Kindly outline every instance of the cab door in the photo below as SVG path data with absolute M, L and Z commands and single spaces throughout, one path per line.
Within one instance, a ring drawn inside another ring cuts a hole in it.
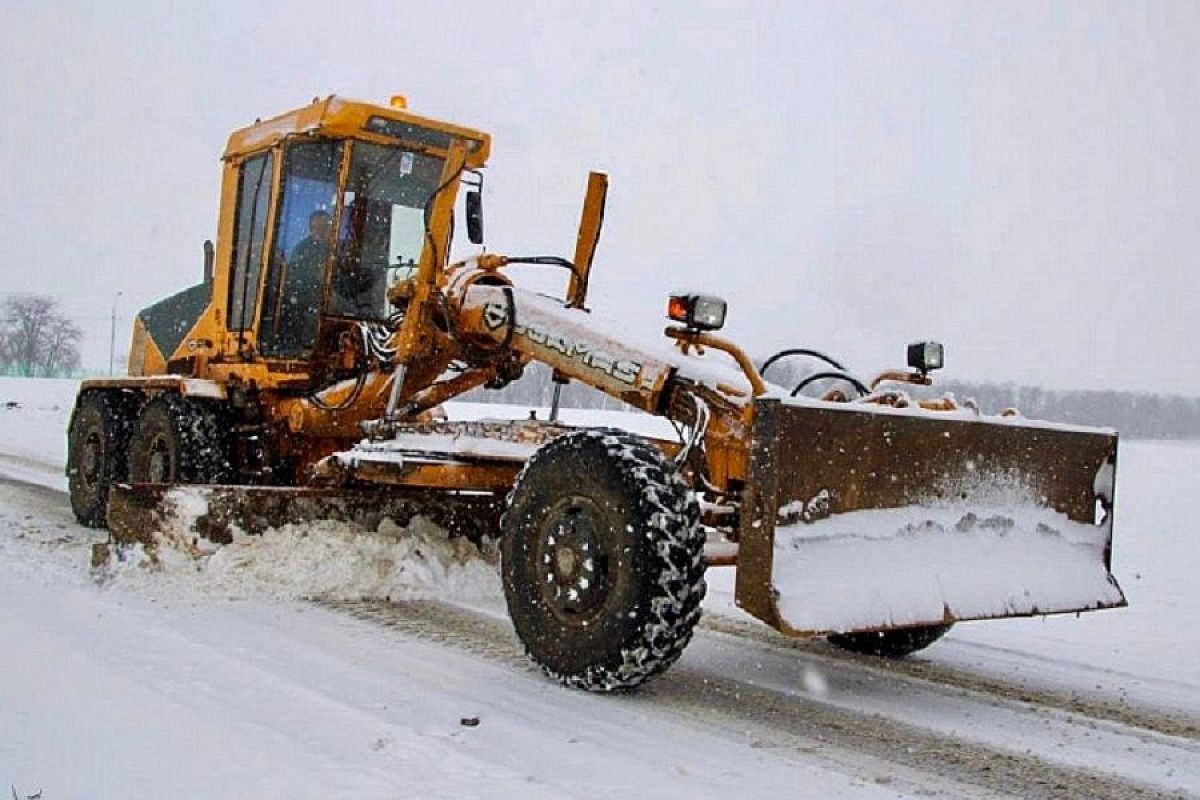
M 341 141 L 317 139 L 293 143 L 285 150 L 280 188 L 280 205 L 275 224 L 260 327 L 260 349 L 265 357 L 280 359 L 306 359 L 315 347 L 334 238 L 333 232 L 343 148 Z
M 248 158 L 241 164 L 239 172 L 231 253 L 230 276 L 226 301 L 228 330 L 238 334 L 239 343 L 244 343 L 247 338 L 253 339 L 253 329 L 257 311 L 260 281 L 274 178 L 274 153 L 269 151 Z

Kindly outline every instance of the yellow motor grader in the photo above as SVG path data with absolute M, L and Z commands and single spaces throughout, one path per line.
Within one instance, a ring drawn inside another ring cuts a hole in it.
M 735 600 L 742 609 L 790 636 L 822 635 L 851 650 L 899 657 L 932 643 L 957 620 L 1082 611 L 1125 604 L 1109 568 L 1117 437 L 1114 433 L 982 414 L 951 399 L 913 400 L 943 358 L 940 344 L 910 345 L 907 366 L 865 383 L 814 350 L 786 350 L 759 367 L 736 345 L 718 336 L 727 308 L 717 296 L 672 295 L 663 340 L 631 342 L 618 324 L 587 310 L 588 286 L 608 188 L 604 174 L 590 175 L 574 257 L 505 257 L 485 252 L 448 264 L 460 191 L 469 242 L 482 245 L 482 172 L 491 144 L 488 134 L 412 114 L 400 97 L 383 106 L 331 97 L 232 133 L 225 151 L 216 246 L 205 243 L 204 282 L 143 310 L 135 321 L 128 377 L 83 381 L 70 424 L 68 472 L 73 511 L 84 525 L 109 526 L 116 541 L 143 540 L 171 514 L 188 507 L 194 535 L 226 542 L 232 533 L 333 515 L 348 519 L 432 517 L 453 534 L 499 537 L 504 588 L 514 627 L 534 660 L 564 684 L 597 691 L 633 687 L 666 669 L 679 657 L 699 617 L 707 567 L 735 568 Z M 546 420 L 446 420 L 442 404 L 478 387 L 502 388 L 534 361 L 553 369 L 556 396 Z M 571 427 L 558 420 L 559 388 L 574 380 L 671 422 L 678 436 L 658 440 L 608 428 Z M 516 285 L 514 263 L 563 269 L 567 289 L 560 299 Z M 763 377 L 778 360 L 795 356 L 826 362 L 793 389 Z M 826 378 L 836 387 L 815 398 L 801 391 Z

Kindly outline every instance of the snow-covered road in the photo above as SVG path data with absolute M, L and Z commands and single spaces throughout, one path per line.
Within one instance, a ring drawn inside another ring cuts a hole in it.
M 1130 597 L 1130 609 L 1072 617 L 965 624 L 920 656 L 898 665 L 844 654 L 821 643 L 790 643 L 730 608 L 729 573 L 713 572 L 707 619 L 678 667 L 637 694 L 615 697 L 590 696 L 551 685 L 526 663 L 503 615 L 497 585 L 470 574 L 471 601 L 461 604 L 463 574 L 429 573 L 428 587 L 403 602 L 305 602 L 305 587 L 232 558 L 219 575 L 182 564 L 153 573 L 131 566 L 98 585 L 88 568 L 90 545 L 102 537 L 73 523 L 61 486 L 62 431 L 70 401 L 70 383 L 0 380 L 0 555 L 6 566 L 0 599 L 0 784 L 47 799 L 104 797 L 723 797 L 731 795 L 799 797 L 1171 797 L 1200 795 L 1200 633 L 1188 624 L 1199 545 L 1188 529 L 1200 510 L 1200 445 L 1123 443 L 1113 568 Z

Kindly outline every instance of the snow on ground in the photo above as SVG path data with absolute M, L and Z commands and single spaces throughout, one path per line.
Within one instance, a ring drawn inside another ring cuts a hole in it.
M 66 460 L 66 425 L 70 416 L 78 381 L 66 379 L 23 379 L 0 377 L 0 451 L 6 455 L 5 468 L 6 472 L 65 489 L 66 482 L 61 469 Z
M 0 550 L 11 573 L 0 586 L 0 639 L 6 654 L 0 678 L 0 779 L 29 795 L 41 789 L 44 798 L 216 797 L 361 798 L 424 797 L 602 798 L 615 795 L 693 798 L 707 792 L 731 793 L 747 781 L 775 794 L 801 784 L 825 796 L 880 798 L 902 796 L 893 791 L 795 762 L 768 759 L 747 744 L 734 745 L 667 720 L 642 719 L 633 730 L 623 722 L 628 709 L 552 685 L 531 671 L 490 664 L 437 646 L 390 637 L 373 626 L 309 605 L 260 599 L 250 602 L 143 587 L 143 592 L 99 590 L 65 565 L 34 564 L 21 546 L 7 540 Z
M 761 795 L 874 798 L 912 796 L 911 786 L 879 778 L 865 763 L 834 769 L 801 753 L 780 754 L 637 709 L 628 698 L 600 698 L 563 690 L 529 670 L 488 662 L 428 643 L 392 637 L 384 630 L 296 598 L 442 597 L 501 614 L 494 560 L 471 560 L 430 525 L 355 537 L 333 523 L 282 529 L 195 559 L 166 557 L 162 570 L 147 570 L 133 553 L 98 584 L 86 567 L 89 544 L 102 538 L 75 525 L 61 491 L 47 491 L 32 509 L 28 493 L 0 484 L 0 556 L 6 565 L 0 603 L 0 784 L 50 800 L 79 797 L 559 797 Z M 1200 632 L 1190 623 L 1200 542 L 1190 531 L 1200 512 L 1200 443 L 1123 442 L 1118 478 L 1113 567 L 1131 608 L 1090 614 L 961 624 L 919 659 L 965 671 L 1200 716 Z M 74 382 L 0 379 L 0 474 L 59 489 Z M 659 419 L 608 412 L 567 412 L 567 421 L 630 425 L 644 434 L 670 435 Z M 746 619 L 731 603 L 732 570 L 711 570 L 709 612 Z M 804 690 L 824 695 L 830 681 L 806 667 L 800 681 Z M 502 416 L 505 409 L 457 406 L 452 417 Z M 731 658 L 707 643 L 698 652 L 712 661 Z M 460 724 L 478 716 L 478 728 Z

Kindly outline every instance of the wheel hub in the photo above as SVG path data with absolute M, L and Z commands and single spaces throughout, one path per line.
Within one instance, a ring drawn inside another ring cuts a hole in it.
M 591 613 L 602 605 L 608 593 L 607 576 L 604 568 L 606 560 L 600 550 L 596 522 L 590 509 L 578 504 L 572 503 L 551 512 L 543 529 L 540 564 L 540 586 L 543 598 L 549 607 L 567 620 Z
M 151 483 L 172 483 L 174 472 L 169 444 L 160 437 L 156 437 L 152 443 L 150 450 L 148 469 L 148 476 Z
M 103 450 L 99 435 L 93 432 L 87 438 L 82 449 L 81 468 L 81 474 L 85 483 L 92 486 L 98 482 L 103 461 Z

